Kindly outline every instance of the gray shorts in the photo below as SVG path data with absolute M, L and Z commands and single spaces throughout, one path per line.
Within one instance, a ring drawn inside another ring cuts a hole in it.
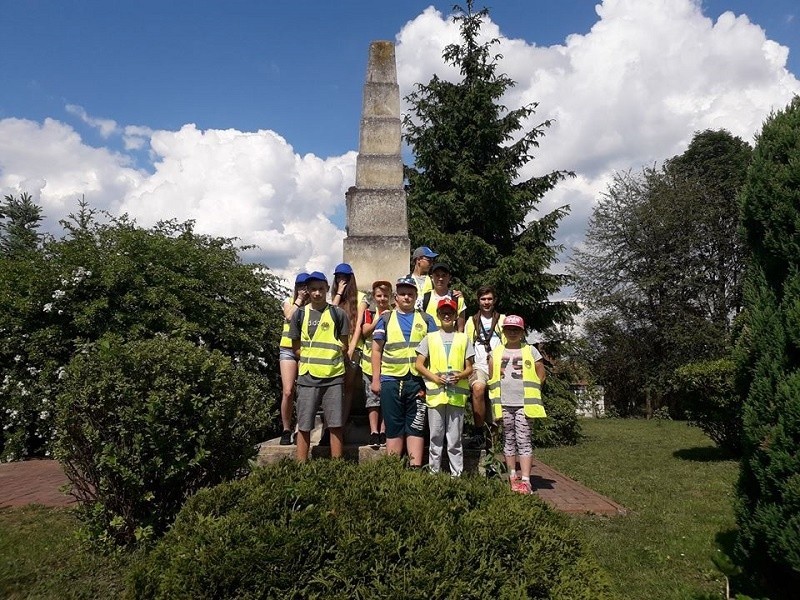
M 373 393 L 371 389 L 372 378 L 373 377 L 365 374 L 362 374 L 364 384 L 365 394 L 365 408 L 380 408 L 380 396 Z
M 299 431 L 308 432 L 314 428 L 316 414 L 321 405 L 326 427 L 331 428 L 343 427 L 343 383 L 328 386 L 316 387 L 297 385 L 296 407 L 298 426 Z

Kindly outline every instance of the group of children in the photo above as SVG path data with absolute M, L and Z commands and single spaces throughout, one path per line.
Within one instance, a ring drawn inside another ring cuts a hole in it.
M 358 367 L 362 370 L 370 429 L 370 445 L 385 445 L 389 454 L 407 454 L 411 467 L 421 467 L 424 452 L 426 421 L 429 434 L 428 469 L 439 473 L 445 448 L 451 476 L 458 477 L 463 471 L 463 435 L 465 406 L 471 398 L 475 425 L 481 433 L 486 420 L 486 391 L 495 423 L 502 423 L 505 457 L 513 490 L 526 494 L 531 492 L 530 478 L 532 455 L 530 420 L 546 417 L 540 393 L 546 374 L 540 352 L 525 341 L 525 323 L 519 315 L 500 315 L 495 309 L 496 293 L 489 285 L 478 289 L 479 313 L 465 320 L 464 298 L 458 291 L 450 290 L 450 268 L 444 263 L 432 263 L 439 256 L 426 246 L 414 250 L 412 273 L 397 280 L 393 291 L 390 281 L 374 281 L 371 300 L 357 289 L 352 268 L 344 263 L 337 266 L 332 290 L 324 273 L 298 274 L 293 295 L 284 305 L 285 322 L 280 358 L 283 393 L 281 405 L 283 425 L 282 444 L 291 444 L 292 398 L 296 382 L 297 426 L 297 460 L 307 460 L 315 414 L 321 407 L 333 458 L 343 456 L 343 434 Z M 483 445 L 481 434 L 476 444 Z

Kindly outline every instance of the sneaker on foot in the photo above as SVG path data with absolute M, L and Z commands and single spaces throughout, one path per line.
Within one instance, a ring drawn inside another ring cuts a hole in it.
M 514 484 L 520 482 L 522 480 L 520 475 L 516 474 L 509 476 L 509 481 L 513 490 Z
M 325 429 L 321 437 L 318 445 L 323 447 L 327 447 L 330 446 L 330 431 L 327 429 Z
M 372 432 L 370 435 L 370 440 L 369 445 L 375 449 L 379 448 L 380 442 L 380 434 L 377 432 Z
M 524 495 L 527 495 L 532 493 L 530 482 L 524 480 L 520 480 L 517 485 L 516 491 Z
M 380 432 L 379 435 L 379 444 L 382 448 L 386 446 L 386 436 L 385 432 Z
M 279 444 L 283 446 L 290 445 L 292 444 L 292 432 L 289 430 L 284 430 L 281 435 Z

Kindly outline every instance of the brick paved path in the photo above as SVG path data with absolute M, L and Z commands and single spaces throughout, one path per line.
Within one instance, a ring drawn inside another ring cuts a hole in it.
M 59 463 L 53 460 L 30 460 L 30 461 L 0 464 L 0 507 L 17 506 L 32 504 L 37 504 L 52 507 L 61 507 L 70 505 L 74 502 L 74 498 L 61 492 L 60 487 L 68 482 Z
M 58 462 L 51 460 L 32 460 L 24 462 L 0 464 L 0 508 L 30 504 L 37 504 L 52 507 L 61 507 L 68 506 L 74 502 L 73 498 L 58 490 L 67 480 Z M 583 514 L 616 515 L 625 514 L 625 510 L 622 506 L 565 476 L 534 458 L 532 477 L 532 487 L 538 496 L 557 510 L 572 514 Z

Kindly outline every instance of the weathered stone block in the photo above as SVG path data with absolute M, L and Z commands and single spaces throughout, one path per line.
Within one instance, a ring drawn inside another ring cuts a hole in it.
M 397 80 L 395 53 L 395 47 L 393 41 L 374 41 L 370 43 L 366 82 L 382 82 L 396 84 Z
M 399 87 L 396 83 L 384 83 L 370 82 L 365 85 L 363 90 L 362 113 L 363 117 L 377 116 L 400 117 L 400 110 Z
M 354 269 L 359 287 L 363 291 L 369 291 L 373 281 L 380 280 L 387 280 L 393 283 L 400 277 L 409 272 L 410 242 L 405 230 L 401 230 L 397 236 L 370 236 L 348 237 L 343 240 L 343 253 L 344 261 L 350 264 Z
M 396 157 L 400 156 L 401 146 L 400 119 L 396 117 L 366 117 L 362 119 L 360 131 L 359 153 L 365 155 L 388 155 Z
M 370 188 L 375 189 L 401 189 L 403 185 L 403 167 L 399 154 L 395 156 L 359 154 L 357 158 L 356 171 L 356 187 L 360 189 Z
M 351 188 L 346 195 L 347 221 L 347 236 L 374 236 L 383 235 L 394 236 L 407 234 L 407 215 L 405 191 L 401 189 L 363 189 Z

